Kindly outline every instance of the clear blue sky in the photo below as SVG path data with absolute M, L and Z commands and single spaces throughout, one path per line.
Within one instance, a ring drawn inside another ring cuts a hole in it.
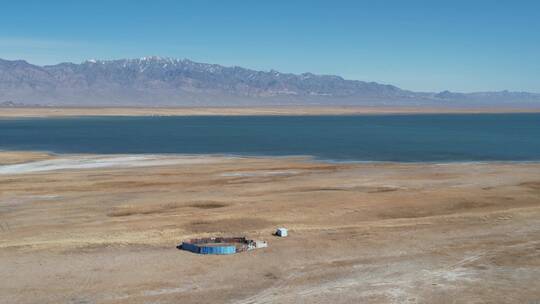
M 196 61 L 242 66 L 257 69 L 299 73 L 308 71 L 317 73 L 342 75 L 346 78 L 394 84 L 407 89 L 426 91 L 438 91 L 446 89 L 456 91 L 511 90 L 540 92 L 540 1 L 484 1 L 480 0 L 458 1 L 415 0 L 389 1 L 295 1 L 289 0 L 247 1 L 158 1 L 114 1 L 51 1 L 0 0 L 0 59 L 23 59 L 36 64 L 52 64 L 65 61 L 80 62 L 86 59 L 110 59 L 153 55 L 192 59 Z

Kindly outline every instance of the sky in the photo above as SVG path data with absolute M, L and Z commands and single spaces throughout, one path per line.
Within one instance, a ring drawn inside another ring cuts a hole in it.
M 23 59 L 31 63 L 42 65 L 64 62 L 81 62 L 88 59 L 113 59 L 158 56 L 190 59 L 196 61 L 257 69 L 296 73 L 308 72 L 339 75 L 345 78 L 392 84 L 405 89 L 420 91 L 439 91 L 448 90 L 461 92 L 506 90 L 540 92 L 540 1 L 471 0 L 467 1 L 407 0 L 352 1 L 282 0 L 253 1 L 165 0 L 120 0 L 54 1 L 0 0 L 0 59 Z

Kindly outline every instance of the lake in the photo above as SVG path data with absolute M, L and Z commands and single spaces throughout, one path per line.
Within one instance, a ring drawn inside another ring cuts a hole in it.
M 0 150 L 36 150 L 64 153 L 130 154 L 135 153 L 221 154 L 274 156 L 307 155 L 326 160 L 347 161 L 445 162 L 458 161 L 540 161 L 540 113 L 521 114 L 434 114 L 400 115 L 314 116 L 197 116 L 175 117 L 89 117 L 0 119 Z

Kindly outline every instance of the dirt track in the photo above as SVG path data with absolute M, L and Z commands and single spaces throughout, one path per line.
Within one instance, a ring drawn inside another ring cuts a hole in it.
M 540 164 L 340 164 L 320 163 L 304 159 L 283 159 L 201 157 L 202 161 L 183 161 L 165 166 L 70 169 L 20 174 L 0 174 L 0 303 L 358 303 L 538 303 L 540 296 Z M 178 250 L 174 247 L 184 238 L 212 235 L 244 235 L 268 240 L 270 248 L 229 256 L 201 256 Z M 0 164 L 47 159 L 76 159 L 82 156 L 49 156 L 0 153 Z M 290 238 L 276 239 L 271 234 L 278 225 L 290 228 Z

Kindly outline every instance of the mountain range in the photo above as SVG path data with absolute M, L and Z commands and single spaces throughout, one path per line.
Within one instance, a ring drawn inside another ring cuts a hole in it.
M 200 63 L 185 59 L 162 58 L 153 56 L 136 59 L 104 60 L 88 60 L 79 64 L 69 63 L 41 66 L 31 64 L 23 60 L 0 60 L 0 105 L 7 106 L 35 105 L 50 106 L 247 106 L 270 105 L 357 105 L 380 106 L 455 106 L 464 107 L 499 106 L 540 107 L 540 94 L 536 93 L 503 91 L 470 93 L 442 92 L 416 92 L 402 89 L 392 85 L 345 79 L 339 76 L 327 75 L 281 73 L 277 71 L 259 71 L 238 67 L 228 67 L 215 64 Z

